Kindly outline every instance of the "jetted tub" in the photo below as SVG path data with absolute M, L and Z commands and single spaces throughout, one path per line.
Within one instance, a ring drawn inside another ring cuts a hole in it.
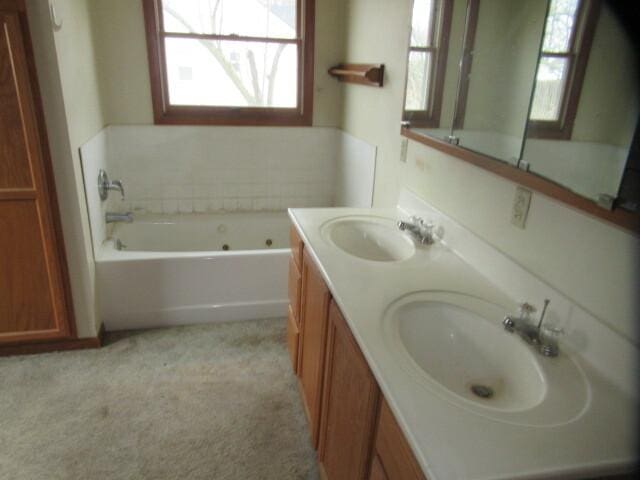
M 100 311 L 107 330 L 135 329 L 175 325 L 285 316 L 287 307 L 287 268 L 290 251 L 288 247 L 289 220 L 285 212 L 155 215 L 136 215 L 133 224 L 119 223 L 115 224 L 108 240 L 103 243 L 96 254 L 96 264 Z

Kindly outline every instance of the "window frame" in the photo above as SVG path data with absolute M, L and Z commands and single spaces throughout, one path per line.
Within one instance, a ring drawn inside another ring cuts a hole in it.
M 565 58 L 568 62 L 568 72 L 562 94 L 561 106 L 558 120 L 528 120 L 527 137 L 544 139 L 567 140 L 571 139 L 589 57 L 601 6 L 601 0 L 581 0 L 576 17 L 576 23 L 571 35 L 567 52 L 546 52 L 541 48 L 539 56 L 538 65 L 543 58 Z M 537 82 L 537 70 L 531 100 L 531 109 L 533 104 Z
M 298 44 L 297 104 L 296 108 L 174 105 L 169 103 L 168 77 L 165 48 L 165 38 L 188 38 L 227 39 L 233 41 L 261 41 L 274 42 L 274 40 L 260 37 L 226 35 L 165 33 L 163 27 L 162 0 L 142 0 L 145 23 L 150 77 L 151 92 L 155 124 L 180 125 L 244 125 L 267 126 L 308 126 L 312 124 L 313 106 L 315 0 L 296 0 L 297 15 L 296 26 L 297 33 L 295 38 L 285 41 L 278 39 L 274 43 L 285 43 Z
M 429 52 L 434 56 L 429 80 L 428 105 L 426 109 L 416 110 L 406 110 L 406 101 L 407 90 L 405 85 L 405 94 L 403 101 L 403 121 L 409 122 L 412 127 L 436 128 L 440 126 L 448 52 L 452 18 L 453 0 L 437 0 L 440 4 L 436 15 L 432 18 L 430 46 L 426 47 L 411 46 L 411 32 L 407 56 L 407 78 L 404 85 L 408 84 L 409 69 L 409 60 L 412 52 Z M 434 10 L 436 5 L 434 1 Z

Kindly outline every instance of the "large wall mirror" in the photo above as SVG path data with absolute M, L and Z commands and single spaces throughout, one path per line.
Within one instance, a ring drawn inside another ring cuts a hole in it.
M 572 195 L 556 195 L 563 200 L 580 197 L 576 204 L 585 204 L 592 212 L 621 205 L 632 210 L 638 207 L 637 160 L 637 133 L 640 104 L 637 49 L 611 5 L 603 0 L 414 0 L 411 37 L 408 55 L 407 80 L 402 130 L 412 138 L 455 153 L 457 149 L 478 154 L 492 161 L 512 166 L 517 181 L 531 177 L 533 188 L 550 184 L 549 191 L 567 190 Z

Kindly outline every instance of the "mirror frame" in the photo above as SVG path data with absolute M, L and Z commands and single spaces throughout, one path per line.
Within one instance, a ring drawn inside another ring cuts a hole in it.
M 529 172 L 487 155 L 463 148 L 435 138 L 419 134 L 402 125 L 400 135 L 450 155 L 549 197 L 590 215 L 640 235 L 640 213 L 633 212 L 619 208 L 608 210 L 599 206 L 592 200 L 577 194 L 561 185 L 536 174 Z

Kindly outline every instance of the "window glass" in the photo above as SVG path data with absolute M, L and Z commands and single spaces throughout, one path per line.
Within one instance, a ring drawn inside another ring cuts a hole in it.
M 535 90 L 530 118 L 533 120 L 548 121 L 555 121 L 560 118 L 562 103 L 563 93 L 565 89 L 568 66 L 568 59 L 560 57 L 543 57 L 540 61 L 537 74 Z
M 411 51 L 409 55 L 407 85 L 405 110 L 426 110 L 428 107 L 428 93 L 430 88 L 431 52 Z
M 576 16 L 579 4 L 579 0 L 552 0 L 550 4 L 548 17 L 547 18 L 545 34 L 543 42 L 543 51 L 556 53 L 569 51 L 572 34 L 576 21 Z
M 166 38 L 166 56 L 170 104 L 175 105 L 245 107 L 266 107 L 295 108 L 297 100 L 297 48 L 296 44 L 255 42 L 225 41 L 198 39 Z
M 422 47 L 431 46 L 432 42 L 431 40 L 433 35 L 432 31 L 434 22 L 433 20 L 434 12 L 434 0 L 414 0 L 412 19 L 411 42 L 411 46 Z
M 285 38 L 292 39 L 296 37 L 296 0 L 162 0 L 164 27 L 165 32 L 250 36 L 254 37 Z

